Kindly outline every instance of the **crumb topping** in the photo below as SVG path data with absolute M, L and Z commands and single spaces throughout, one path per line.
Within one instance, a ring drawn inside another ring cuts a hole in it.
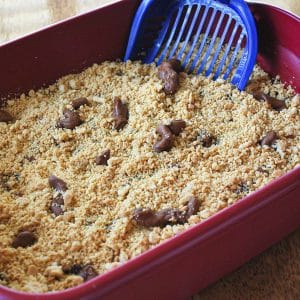
M 193 225 L 202 221 L 297 166 L 300 161 L 300 99 L 290 87 L 285 88 L 278 77 L 271 79 L 256 65 L 246 91 L 240 92 L 227 82 L 181 72 L 175 61 L 159 70 L 154 64 L 148 65 L 129 61 L 96 64 L 79 74 L 65 76 L 50 86 L 9 101 L 0 111 L 0 284 L 19 290 L 33 292 L 44 292 L 69 288 L 119 265 Z

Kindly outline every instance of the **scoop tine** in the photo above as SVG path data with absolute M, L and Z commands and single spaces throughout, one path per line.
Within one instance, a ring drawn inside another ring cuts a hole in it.
M 230 37 L 230 39 L 227 45 L 220 63 L 218 67 L 216 73 L 215 71 L 214 79 L 217 79 L 215 78 L 219 77 L 220 73 L 221 72 L 226 61 L 226 59 L 231 48 L 232 42 L 233 44 L 234 37 L 239 26 L 240 25 L 236 23 Z
M 213 8 L 212 10 L 212 14 L 210 18 L 209 23 L 204 34 L 204 36 L 201 42 L 201 44 L 193 61 L 190 67 L 190 72 L 194 72 L 193 71 L 199 61 L 200 57 L 202 53 L 202 51 L 205 45 L 210 31 L 211 31 L 211 26 L 212 28 L 213 21 L 217 12 L 217 10 Z
M 241 46 L 241 43 L 244 37 L 244 32 L 240 34 L 237 44 L 235 47 L 235 49 L 231 57 L 231 59 L 229 65 L 228 64 L 227 69 L 223 77 L 224 80 L 225 78 L 225 81 L 228 77 L 234 64 L 235 60 Z
M 153 62 L 154 60 L 157 56 L 160 50 L 162 45 L 162 41 L 165 40 L 165 37 L 168 32 L 168 29 L 170 25 L 171 20 L 169 18 L 164 25 L 157 39 L 157 41 L 154 46 L 153 51 L 149 52 L 145 60 L 148 62 Z
M 168 58 L 171 59 L 173 57 L 176 50 L 183 34 L 187 24 L 187 22 L 189 18 L 191 11 L 192 7 L 190 4 L 187 8 L 186 14 L 185 14 L 183 22 L 180 28 L 180 30 L 175 42 L 169 54 Z
M 157 62 L 159 64 L 163 61 L 166 56 L 168 52 L 169 47 L 172 41 L 176 31 L 178 27 L 179 21 L 181 17 L 183 10 L 183 6 L 182 6 L 180 7 L 179 7 L 175 21 L 173 25 L 172 26 L 172 30 L 169 36 L 164 48 L 160 55 L 160 56 Z
M 182 56 L 190 39 L 191 35 L 193 31 L 201 9 L 201 5 L 197 5 L 197 7 L 194 15 L 188 32 L 186 36 L 182 46 L 177 57 L 178 57 L 180 60 Z
M 215 44 L 215 41 L 220 28 L 222 22 L 225 15 L 226 14 L 222 13 L 221 14 L 219 17 L 219 19 L 215 30 L 212 38 L 211 39 L 210 44 L 207 49 L 204 57 L 199 68 L 198 69 L 197 74 L 198 74 L 204 70 L 202 69 L 206 66 L 207 62 L 208 59 L 211 54 L 211 52 Z
M 224 42 L 225 38 L 226 35 L 230 25 L 232 21 L 232 19 L 229 15 L 227 20 L 225 28 L 222 34 L 221 38 L 219 42 L 215 53 L 212 59 L 209 67 L 205 74 L 207 76 L 211 73 L 215 66 L 216 61 L 219 55 Z
M 243 83 L 244 84 L 241 80 L 242 77 L 245 70 L 245 64 L 247 60 L 248 55 L 247 48 L 248 47 L 245 47 L 242 54 L 237 68 L 235 73 L 234 74 L 232 78 L 231 83 L 238 86 L 240 88 L 242 88 Z M 247 38 L 246 41 L 247 42 L 248 42 Z M 245 37 L 244 38 L 245 40 Z M 242 42 L 243 44 L 243 41 Z
M 205 9 L 201 19 L 201 21 L 199 25 L 196 33 L 193 38 L 193 41 L 188 53 L 185 58 L 184 62 L 182 64 L 183 67 L 185 68 L 188 63 L 198 41 L 200 35 L 206 18 L 209 10 L 209 7 L 207 6 L 205 6 Z

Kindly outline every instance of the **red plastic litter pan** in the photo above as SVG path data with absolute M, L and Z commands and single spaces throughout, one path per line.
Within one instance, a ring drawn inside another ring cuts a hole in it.
M 260 253 L 300 226 L 300 166 L 290 172 L 199 224 L 122 265 L 79 286 L 64 291 L 41 294 L 32 294 L 19 292 L 0 286 L 0 300 L 18 300 L 41 299 L 45 300 L 72 299 L 185 299 L 243 264 L 252 257 Z M 139 0 L 124 0 L 67 20 L 4 45 L 0 47 L 0 99 L 12 97 L 26 91 L 49 85 L 62 76 L 70 73 L 79 72 L 94 63 L 123 57 L 133 17 L 139 4 Z M 259 53 L 258 60 L 261 66 L 271 75 L 279 74 L 284 81 L 300 92 L 300 19 L 275 7 L 252 3 L 251 8 L 257 22 L 259 41 Z

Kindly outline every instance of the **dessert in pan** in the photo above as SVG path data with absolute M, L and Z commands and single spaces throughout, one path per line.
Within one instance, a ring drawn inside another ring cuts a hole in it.
M 72 74 L 61 78 L 54 84 L 7 101 L 0 111 L 0 273 L 0 283 L 14 289 L 31 292 L 45 292 L 65 289 L 77 285 L 119 265 L 207 218 L 292 169 L 299 163 L 299 137 L 300 99 L 293 89 L 282 84 L 279 77 L 271 78 L 256 64 L 246 90 L 241 92 L 224 80 L 213 80 L 204 76 L 184 73 L 180 61 L 173 59 L 159 66 L 137 62 L 105 62 L 93 65 L 79 74 Z

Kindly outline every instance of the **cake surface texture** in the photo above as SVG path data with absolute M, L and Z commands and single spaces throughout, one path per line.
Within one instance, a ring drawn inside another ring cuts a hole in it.
M 229 83 L 174 70 L 168 65 L 164 71 L 153 64 L 149 65 L 129 61 L 95 64 L 81 73 L 65 76 L 50 86 L 9 101 L 0 109 L 0 284 L 19 290 L 31 292 L 46 292 L 66 289 L 84 282 L 121 264 L 220 211 L 296 167 L 300 162 L 300 97 L 289 87 L 284 87 L 279 77 L 271 78 L 256 65 L 246 90 L 241 92 Z

